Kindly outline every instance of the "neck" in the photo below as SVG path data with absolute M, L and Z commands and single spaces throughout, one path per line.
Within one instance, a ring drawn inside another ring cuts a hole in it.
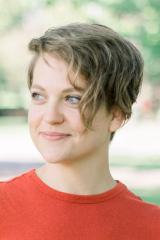
M 116 181 L 112 177 L 109 170 L 108 161 L 107 157 L 99 159 L 91 159 L 78 161 L 74 161 L 71 163 L 64 164 L 60 163 L 47 163 L 41 167 L 36 170 L 38 177 L 49 186 L 57 190 L 68 193 L 82 195 L 92 195 L 104 192 L 111 189 L 116 185 Z

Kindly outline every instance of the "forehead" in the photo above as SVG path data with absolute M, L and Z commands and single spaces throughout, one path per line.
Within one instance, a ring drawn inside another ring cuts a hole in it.
M 44 84 L 45 84 L 46 79 L 50 79 L 52 81 L 51 82 L 55 80 L 58 84 L 60 82 L 67 86 L 71 86 L 71 85 L 79 90 L 84 90 L 86 87 L 86 81 L 84 77 L 82 75 L 75 73 L 63 59 L 57 56 L 45 53 L 39 55 L 35 62 L 32 75 L 33 76 L 32 80 L 32 84 L 35 83 L 35 84 L 40 82 Z
M 54 74 L 59 73 L 59 75 L 61 75 L 65 77 L 67 77 L 68 67 L 67 63 L 61 59 L 57 57 L 49 55 L 50 54 L 44 53 L 38 56 L 35 62 L 35 65 L 33 71 L 33 78 L 36 78 L 38 74 L 38 77 L 45 72 L 45 74 L 53 76 Z

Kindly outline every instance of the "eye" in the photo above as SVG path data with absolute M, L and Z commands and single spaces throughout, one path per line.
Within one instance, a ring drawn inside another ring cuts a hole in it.
M 79 103 L 81 99 L 81 97 L 79 96 L 71 96 L 69 95 L 65 97 L 66 101 L 70 103 L 71 104 L 75 105 Z
M 36 92 L 32 92 L 31 95 L 32 99 L 37 100 L 43 100 L 43 96 Z

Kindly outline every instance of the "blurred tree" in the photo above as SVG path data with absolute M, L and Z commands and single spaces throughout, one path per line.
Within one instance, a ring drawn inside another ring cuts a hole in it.
M 0 29 L 1 33 L 3 31 L 5 32 L 9 30 L 10 29 L 17 27 L 17 25 L 22 24 L 25 19 L 26 15 L 31 12 L 35 11 L 40 8 L 44 8 L 48 5 L 53 5 L 54 2 L 56 2 L 56 0 L 33 0 L 35 1 L 29 0 L 11 0 L 3 1 L 5 0 L 0 0 Z
M 160 84 L 160 24 L 159 18 L 160 14 L 160 1 L 158 0 L 109 0 L 72 0 L 74 5 L 79 8 L 85 4 L 92 4 L 94 3 L 100 5 L 108 11 L 112 13 L 114 18 L 118 25 L 124 26 L 116 29 L 120 32 L 124 31 L 123 32 L 126 36 L 136 40 L 142 47 L 146 66 L 145 68 L 147 79 L 153 84 Z M 107 17 L 106 19 L 106 25 L 107 23 Z
M 5 86 L 15 91 L 18 86 L 22 89 L 24 88 L 22 79 L 25 79 L 24 65 L 28 60 L 24 48 L 27 44 L 28 40 L 33 36 L 35 31 L 40 32 L 43 28 L 75 21 L 84 21 L 101 23 L 110 26 L 130 39 L 142 50 L 145 61 L 145 77 L 152 85 L 160 85 L 160 23 L 159 19 L 160 13 L 160 0 L 91 0 L 65 0 L 65 5 L 63 0 L 6 0 L 8 1 L 0 0 L 0 30 L 1 34 L 0 45 L 0 61 L 5 68 L 0 67 L 0 91 Z M 21 92 L 18 89 L 17 92 Z
M 56 1 L 57 0 L 44 0 L 46 4 L 46 5 L 51 6 L 53 6 L 54 3 L 55 5 Z
M 6 88 L 6 84 L 7 84 L 5 71 L 1 65 L 0 66 L 0 83 L 1 89 L 5 89 Z

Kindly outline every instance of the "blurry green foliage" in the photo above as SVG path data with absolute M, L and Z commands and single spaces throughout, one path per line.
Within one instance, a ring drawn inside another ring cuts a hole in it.
M 139 196 L 145 201 L 153 204 L 160 205 L 160 198 L 159 191 L 160 189 L 159 188 L 153 189 L 155 188 L 148 188 L 146 189 L 132 189 L 133 192 Z
M 45 4 L 49 6 L 53 5 L 51 6 L 53 6 L 54 3 L 55 5 L 56 1 L 57 0 L 44 0 Z
M 3 37 L 8 34 L 8 39 L 10 32 L 19 26 L 23 26 L 23 24 L 29 15 L 34 24 L 34 12 L 41 10 L 47 12 L 53 16 L 53 26 L 55 23 L 54 19 L 59 19 L 55 13 L 54 8 L 59 5 L 58 9 L 62 9 L 68 4 L 72 7 L 70 12 L 66 9 L 66 16 L 63 18 L 67 20 L 67 16 L 77 15 L 77 20 L 80 14 L 84 17 L 84 21 L 92 22 L 96 22 L 108 25 L 112 27 L 113 22 L 113 28 L 124 35 L 128 38 L 135 41 L 141 47 L 145 62 L 145 77 L 151 84 L 160 85 L 160 23 L 159 19 L 160 13 L 160 0 L 91 0 L 65 0 L 65 4 L 63 0 L 6 0 L 8 1 L 0 0 L 0 31 Z M 0 91 L 5 86 L 13 86 L 12 79 L 10 80 L 1 67 L 0 69 Z M 48 27 L 52 24 L 52 20 L 48 23 Z M 53 15 L 51 14 L 53 10 Z
M 6 79 L 6 75 L 4 70 L 2 66 L 0 64 L 0 82 L 1 90 L 3 88 L 4 89 L 5 88 L 7 83 Z
M 74 4 L 79 7 L 84 4 L 91 3 L 99 4 L 105 8 L 113 14 L 118 24 L 119 21 L 124 18 L 124 22 L 126 18 L 126 26 L 128 23 L 129 18 L 134 27 L 134 31 L 127 32 L 126 28 L 124 23 L 124 29 L 120 29 L 119 32 L 121 31 L 125 32 L 125 35 L 139 42 L 144 50 L 143 53 L 145 61 L 146 66 L 145 71 L 146 71 L 147 79 L 153 84 L 160 84 L 160 66 L 159 68 L 160 62 L 160 23 L 159 19 L 160 13 L 160 0 L 144 0 L 138 1 L 140 0 L 96 0 L 92 1 L 90 0 L 73 0 Z M 133 19 L 133 24 L 131 20 L 131 19 Z M 107 23 L 107 18 L 106 21 Z

